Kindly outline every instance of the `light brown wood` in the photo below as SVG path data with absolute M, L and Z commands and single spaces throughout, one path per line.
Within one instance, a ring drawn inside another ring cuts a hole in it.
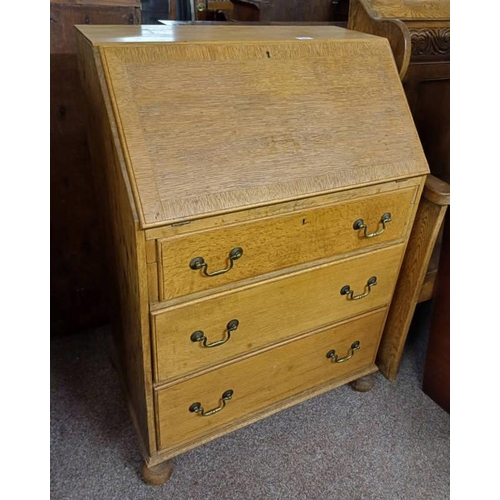
M 156 391 L 159 448 L 165 450 L 189 442 L 274 403 L 289 398 L 315 386 L 373 364 L 385 315 L 385 309 L 336 327 L 328 328 L 258 354 L 218 368 L 205 374 Z M 190 406 L 197 401 L 207 410 L 219 407 L 222 393 L 233 389 L 234 395 L 223 410 L 214 415 L 205 417 L 189 411 Z M 325 355 L 333 348 L 341 358 L 349 355 L 351 343 L 360 341 L 360 349 L 356 351 L 350 360 L 342 363 L 334 363 Z
M 421 20 L 449 20 L 450 16 L 450 0 L 359 0 L 365 5 L 367 10 L 376 18 L 386 19 Z
M 375 372 L 379 341 L 428 169 L 408 109 L 387 41 L 329 27 L 206 27 L 173 25 L 166 27 L 115 28 L 81 27 L 79 38 L 83 81 L 87 89 L 94 146 L 106 220 L 112 220 L 107 233 L 121 328 L 116 335 L 118 368 L 123 374 L 129 407 L 138 432 L 145 463 L 155 482 L 164 481 L 167 466 L 161 464 L 176 455 L 313 396 Z M 202 251 L 210 266 L 220 247 L 232 246 L 234 240 L 245 242 L 242 262 L 249 261 L 249 275 L 205 289 L 191 288 L 183 295 L 169 291 L 185 285 L 164 262 L 183 261 Z M 370 233 L 379 229 L 380 216 L 390 210 L 392 217 L 385 232 L 368 242 L 351 227 L 357 218 L 364 218 Z M 202 329 L 209 342 L 220 340 L 230 319 L 240 321 L 227 344 L 205 349 L 190 334 Z M 223 409 L 205 417 L 188 409 L 199 400 L 207 412 L 216 408 L 227 388 L 235 392 Z M 206 90 L 206 74 L 218 79 L 220 86 Z M 358 301 L 340 292 L 347 284 L 355 295 L 367 294 Z M 206 139 L 214 137 L 213 127 L 218 127 L 218 143 Z M 376 275 L 377 284 L 369 288 L 366 281 Z
M 173 460 L 169 460 L 153 466 L 149 466 L 145 463 L 142 464 L 141 472 L 143 479 L 147 484 L 152 485 L 161 485 L 169 480 L 173 472 L 174 464 Z
M 350 202 L 308 210 L 295 212 L 289 215 L 263 219 L 163 240 L 159 241 L 160 259 L 159 266 L 161 287 L 159 300 L 166 300 L 223 285 L 300 264 L 347 253 L 379 244 L 397 241 L 404 237 L 411 220 L 412 208 L 417 192 L 416 187 L 405 190 L 354 200 Z M 227 268 L 229 252 L 236 247 L 243 248 L 243 256 L 234 262 L 234 267 L 227 273 L 217 276 L 205 276 L 202 270 L 192 270 L 189 265 L 192 259 L 202 257 L 208 265 L 208 273 Z M 361 218 L 368 227 L 368 234 L 383 230 L 381 219 L 384 213 L 391 213 L 391 221 L 386 223 L 386 230 L 378 236 L 370 238 L 364 237 L 364 230 L 354 230 L 353 223 Z
M 355 391 L 360 392 L 366 392 L 370 391 L 374 387 L 375 381 L 373 375 L 369 375 L 362 377 L 355 380 L 350 383 L 351 386 Z
M 401 79 L 403 79 L 407 71 L 410 62 L 411 52 L 411 39 L 410 34 L 404 23 L 398 19 L 384 19 L 374 18 L 370 10 L 367 9 L 367 3 L 363 0 L 350 0 L 348 26 L 349 29 L 372 34 L 386 38 L 389 40 L 391 47 L 399 73 Z
M 150 240 L 146 240 L 146 256 L 147 262 L 148 264 L 156 262 L 157 260 L 156 244 L 155 242 Z
M 143 453 L 147 456 L 156 449 L 153 420 L 152 377 L 149 335 L 148 308 L 148 289 L 146 265 L 146 253 L 144 233 L 139 231 L 137 215 L 125 172 L 124 160 L 120 150 L 116 127 L 104 81 L 102 69 L 96 49 L 80 37 L 78 41 L 82 80 L 89 104 L 87 108 L 89 129 L 90 147 L 97 183 L 101 193 L 103 233 L 107 238 L 106 244 L 108 268 L 114 291 L 113 333 L 116 346 L 118 368 L 124 379 L 124 383 L 141 443 L 145 446 Z
M 261 282 L 252 286 L 211 296 L 204 300 L 189 302 L 162 312 L 155 312 L 152 317 L 154 355 L 156 370 L 156 381 L 166 380 L 210 366 L 312 329 L 386 305 L 391 299 L 404 249 L 403 244 L 357 257 L 312 269 Z M 225 327 L 233 318 L 239 321 L 238 329 L 232 333 L 230 339 L 226 344 L 212 348 L 203 348 L 199 342 L 194 343 L 189 339 L 192 333 L 199 330 L 204 331 L 209 343 L 225 338 Z M 350 300 L 339 292 L 344 285 L 349 285 L 357 295 L 367 291 L 366 283 L 371 276 L 377 276 L 377 285 L 372 288 L 368 296 L 359 300 Z
M 127 152 L 126 157 L 142 224 L 148 227 L 296 198 L 428 173 L 428 168 L 406 104 L 402 97 L 402 89 L 384 39 L 374 38 L 357 40 L 345 39 L 333 51 L 331 41 L 297 39 L 289 35 L 291 27 L 284 32 L 292 39 L 275 42 L 212 42 L 208 44 L 169 43 L 149 45 L 101 46 L 116 113 L 119 117 L 122 143 Z M 212 77 L 218 81 L 217 88 L 208 93 L 198 91 L 203 82 L 196 83 L 208 66 Z M 349 123 L 332 130 L 332 119 L 344 110 L 343 103 L 349 101 Z M 280 31 L 282 27 L 252 27 L 254 35 L 265 37 L 267 31 Z M 225 27 L 203 26 L 214 36 Z M 209 127 L 219 127 L 218 140 L 214 141 Z M 204 146 L 202 150 L 190 146 L 193 137 Z M 151 87 L 158 77 L 163 83 L 159 89 Z M 192 82 L 188 87 L 179 83 L 185 80 Z M 330 87 L 336 90 L 325 94 L 324 89 Z M 305 168 L 308 172 L 307 180 L 303 178 Z M 230 97 L 231 107 L 225 106 Z
M 425 199 L 437 205 L 442 206 L 448 206 L 450 203 L 450 185 L 446 182 L 438 178 L 433 175 L 429 175 L 426 182 L 423 195 Z
M 159 301 L 159 297 L 158 274 L 158 269 L 157 265 L 154 261 L 153 263 L 147 264 L 148 285 L 149 297 L 150 303 L 154 303 Z
M 432 299 L 433 295 L 437 272 L 435 271 L 431 272 L 427 271 L 417 301 L 419 303 L 427 301 Z
M 291 214 L 298 211 L 314 209 L 343 202 L 347 203 L 357 199 L 414 187 L 418 189 L 413 203 L 417 203 L 424 185 L 426 177 L 411 178 L 364 187 L 355 188 L 343 191 L 306 198 L 299 199 L 287 202 L 269 205 L 196 220 L 179 222 L 157 228 L 148 229 L 145 231 L 147 240 L 167 238 L 179 235 L 198 232 L 207 229 L 213 229 L 239 223 L 277 216 Z
M 433 186 L 439 186 L 439 193 L 442 193 L 442 184 L 437 182 L 430 176 L 419 207 L 406 252 L 388 317 L 377 358 L 377 364 L 381 372 L 390 380 L 394 380 L 397 374 L 406 339 L 415 309 L 424 281 L 433 249 L 447 209 L 447 205 L 440 205 L 433 203 L 431 199 L 445 200 L 447 196 L 440 196 L 433 190 Z
M 199 42 L 213 42 L 250 41 L 258 44 L 264 41 L 287 41 L 294 40 L 296 36 L 308 37 L 337 43 L 341 43 L 351 40 L 369 40 L 373 38 L 371 35 L 353 32 L 336 26 L 311 26 L 307 25 L 297 26 L 254 26 L 229 24 L 225 25 L 209 25 L 204 26 L 179 23 L 169 23 L 165 25 L 147 25 L 126 27 L 122 26 L 100 26 L 78 25 L 77 28 L 94 46 L 115 45 L 120 43 L 135 44 L 186 42 L 192 43 Z
M 156 464 L 207 443 L 212 440 L 239 429 L 286 409 L 341 386 L 349 383 L 358 378 L 374 373 L 378 371 L 377 367 L 373 364 L 361 369 L 343 376 L 334 379 L 326 383 L 317 385 L 312 388 L 285 400 L 274 403 L 252 414 L 237 421 L 214 430 L 200 437 L 195 441 L 189 442 L 167 450 L 156 452 L 150 457 L 150 464 Z

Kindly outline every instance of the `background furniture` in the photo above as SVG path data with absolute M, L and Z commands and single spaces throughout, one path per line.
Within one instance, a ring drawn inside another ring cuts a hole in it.
M 91 170 L 91 164 L 85 120 L 85 105 L 83 92 L 78 74 L 75 24 L 140 24 L 140 0 L 52 0 L 50 4 L 51 70 L 50 93 L 51 203 L 51 333 L 64 334 L 103 324 L 109 321 L 106 304 L 105 273 L 99 222 Z
M 424 1 L 408 0 L 351 0 L 348 25 L 351 29 L 386 37 L 389 41 L 415 122 L 432 174 L 438 178 L 429 180 L 417 218 L 393 305 L 389 315 L 377 361 L 382 372 L 392 381 L 396 377 L 406 338 L 417 303 L 431 299 L 434 291 L 441 246 L 439 231 L 449 202 L 450 162 L 449 158 L 450 116 L 449 100 L 450 78 L 450 6 L 448 0 L 428 0 Z M 447 314 L 447 308 L 434 307 L 434 314 Z M 449 338 L 449 330 L 444 329 L 440 334 Z M 446 326 L 446 320 L 442 319 L 436 322 Z M 449 253 L 449 241 L 443 246 Z M 450 256 L 445 256 L 441 259 L 447 260 Z
M 423 381 L 423 390 L 427 394 L 444 409 L 449 412 L 450 408 L 450 294 L 450 255 L 449 218 L 447 218 L 444 227 L 443 247 L 441 253 L 438 274 L 433 301 L 433 306 L 436 313 L 432 317 Z
M 82 79 L 87 96 L 91 144 L 107 237 L 108 266 L 117 301 L 114 307 L 116 358 L 145 461 L 143 477 L 153 484 L 164 482 L 172 473 L 171 457 L 349 381 L 359 390 L 370 390 L 378 345 L 428 171 L 428 168 L 387 43 L 379 38 L 330 26 L 202 26 L 172 23 L 166 26 L 116 27 L 80 26 L 79 49 Z M 207 75 L 217 81 L 217 86 L 207 89 Z M 218 129 L 218 140 L 213 142 L 213 128 Z M 193 136 L 204 147 L 193 147 Z
M 234 5 L 234 9 L 231 15 L 232 20 L 247 22 L 323 22 L 332 21 L 337 4 L 331 0 L 310 0 L 306 1 L 302 0 L 231 0 Z

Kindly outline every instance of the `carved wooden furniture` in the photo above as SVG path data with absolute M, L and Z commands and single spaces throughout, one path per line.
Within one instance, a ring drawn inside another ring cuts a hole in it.
M 351 0 L 348 25 L 350 29 L 386 37 L 390 43 L 410 107 L 432 174 L 438 178 L 429 180 L 417 218 L 395 297 L 387 322 L 377 360 L 380 369 L 391 381 L 396 377 L 406 338 L 417 303 L 431 299 L 433 295 L 441 246 L 439 232 L 449 201 L 450 161 L 449 147 L 450 127 L 449 109 L 450 69 L 450 5 L 448 0 Z M 433 314 L 441 314 L 436 307 Z
M 386 39 L 332 27 L 193 26 L 176 24 L 167 26 L 116 27 L 78 26 L 82 81 L 87 92 L 92 151 L 103 207 L 112 282 L 116 287 L 116 359 L 145 462 L 144 480 L 156 484 L 166 480 L 172 472 L 171 457 L 323 392 L 352 381 L 359 391 L 372 387 L 365 377 L 376 371 L 375 356 L 428 169 Z
M 140 0 L 50 0 L 50 116 L 51 238 L 51 333 L 56 334 L 69 333 L 108 322 L 105 283 L 102 277 L 104 270 L 98 214 L 95 208 L 95 195 L 92 181 L 89 149 L 85 118 L 85 103 L 78 72 L 76 49 L 76 33 L 73 24 L 140 24 Z

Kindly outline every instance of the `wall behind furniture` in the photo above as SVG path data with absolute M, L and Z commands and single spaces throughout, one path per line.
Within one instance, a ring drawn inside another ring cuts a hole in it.
M 51 0 L 50 9 L 51 53 L 50 137 L 51 157 L 51 334 L 65 334 L 102 324 L 107 322 L 106 293 L 102 244 L 93 186 L 85 120 L 85 104 L 79 78 L 75 42 L 74 24 L 140 24 L 140 0 Z

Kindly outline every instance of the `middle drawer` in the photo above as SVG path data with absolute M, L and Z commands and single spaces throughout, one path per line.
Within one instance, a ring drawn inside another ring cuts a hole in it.
M 152 313 L 152 322 L 155 378 L 156 382 L 166 381 L 205 368 L 297 335 L 364 312 L 388 304 L 392 296 L 400 265 L 404 245 L 400 244 L 364 255 L 324 265 L 251 285 Z

